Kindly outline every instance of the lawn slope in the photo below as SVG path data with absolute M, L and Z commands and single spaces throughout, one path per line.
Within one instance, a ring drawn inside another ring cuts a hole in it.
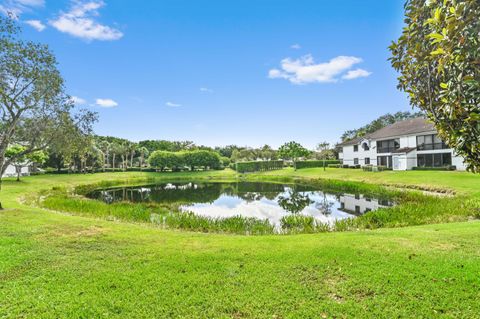
M 360 317 L 365 318 L 430 317 L 475 318 L 480 312 L 480 223 L 476 221 L 370 231 L 291 236 L 233 236 L 160 230 L 149 226 L 105 221 L 56 213 L 25 206 L 18 200 L 30 193 L 54 186 L 86 184 L 109 179 L 135 179 L 152 175 L 136 173 L 120 173 L 79 176 L 41 176 L 28 178 L 19 184 L 8 180 L 0 194 L 7 210 L 0 212 L 0 318 L 95 318 L 102 317 L 125 318 L 301 318 Z M 474 198 L 478 193 L 479 178 L 462 173 L 446 176 L 453 180 L 443 185 L 439 177 L 424 178 L 420 183 L 451 188 Z M 332 178 L 344 172 L 314 170 L 307 173 L 284 170 L 276 173 L 283 176 L 302 175 L 311 178 Z M 378 183 L 409 183 L 410 176 L 405 172 L 400 175 L 384 174 L 375 175 Z M 197 178 L 232 178 L 233 172 L 198 173 Z M 356 172 L 345 178 L 355 180 L 370 179 L 370 175 L 361 175 Z

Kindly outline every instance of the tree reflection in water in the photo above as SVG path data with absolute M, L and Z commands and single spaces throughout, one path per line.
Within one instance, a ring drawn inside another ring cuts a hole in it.
M 278 197 L 278 203 L 280 207 L 284 209 L 284 210 L 293 214 L 297 214 L 304 210 L 308 206 L 314 202 L 309 197 L 307 194 L 303 194 L 294 190 L 289 190 L 286 195 L 282 195 Z

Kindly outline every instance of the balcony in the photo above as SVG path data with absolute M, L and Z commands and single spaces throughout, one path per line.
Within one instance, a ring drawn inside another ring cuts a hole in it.
M 420 151 L 432 150 L 436 150 L 449 149 L 448 145 L 442 142 L 443 143 L 437 143 L 421 144 L 417 146 L 417 149 Z
M 394 147 L 385 147 L 377 148 L 377 153 L 391 153 L 395 151 L 401 147 L 397 146 L 399 147 L 396 146 L 392 146 Z

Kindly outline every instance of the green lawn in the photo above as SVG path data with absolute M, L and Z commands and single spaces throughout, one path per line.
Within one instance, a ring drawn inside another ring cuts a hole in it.
M 160 230 L 147 225 L 112 222 L 51 212 L 23 205 L 19 200 L 28 195 L 54 186 L 87 184 L 104 180 L 133 179 L 153 177 L 235 178 L 235 174 L 229 170 L 221 172 L 207 172 L 175 174 L 131 173 L 41 176 L 25 178 L 23 182 L 6 181 L 0 194 L 5 211 L 0 212 L 0 318 L 169 318 L 174 317 L 199 318 L 357 318 L 425 317 L 476 318 L 480 312 L 480 223 L 476 221 L 369 231 L 287 236 L 235 236 Z M 383 184 L 415 184 L 420 186 L 450 189 L 467 198 L 480 199 L 480 176 L 457 172 L 395 172 L 367 173 L 357 170 L 330 169 L 325 172 L 319 168 L 295 171 L 287 170 L 251 175 L 242 178 L 259 179 L 288 177 L 341 179 Z

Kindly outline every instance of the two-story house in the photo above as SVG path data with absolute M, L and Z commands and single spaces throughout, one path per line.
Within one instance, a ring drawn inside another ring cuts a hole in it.
M 416 118 L 395 123 L 374 132 L 363 137 L 355 139 L 339 144 L 340 151 L 339 156 L 343 163 L 351 166 L 356 165 L 366 166 L 364 165 L 385 166 L 397 170 L 409 170 L 415 167 L 438 167 L 455 166 L 457 170 L 465 170 L 464 159 L 459 156 L 438 137 L 437 132 L 432 123 L 423 118 Z

